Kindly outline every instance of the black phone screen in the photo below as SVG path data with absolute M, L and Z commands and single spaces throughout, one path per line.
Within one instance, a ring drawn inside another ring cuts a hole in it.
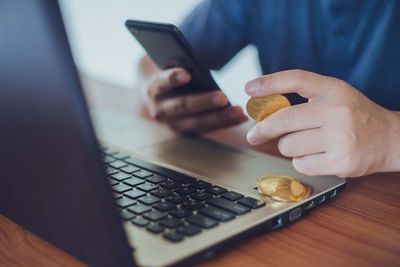
M 191 73 L 192 77 L 191 81 L 186 85 L 175 89 L 181 94 L 192 93 L 196 93 L 220 90 L 218 86 L 212 77 L 210 71 L 199 59 L 177 27 L 170 24 L 147 22 L 132 20 L 126 21 L 126 26 L 145 50 L 150 57 L 160 69 L 166 69 L 176 67 L 182 67 Z

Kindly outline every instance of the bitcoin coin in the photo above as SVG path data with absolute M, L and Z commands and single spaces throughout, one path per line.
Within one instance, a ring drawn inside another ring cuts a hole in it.
M 257 187 L 259 192 L 268 197 L 276 201 L 285 202 L 299 201 L 300 200 L 308 197 L 311 193 L 311 188 L 305 184 L 298 181 L 298 179 L 292 176 L 283 174 L 271 174 L 267 175 L 264 175 L 258 178 L 257 181 L 258 186 Z
M 285 96 L 276 94 L 277 95 L 272 95 L 264 97 L 256 98 L 251 98 L 247 103 L 246 108 L 248 115 L 257 121 L 261 121 L 268 116 L 282 108 L 287 107 L 291 105 L 289 101 Z

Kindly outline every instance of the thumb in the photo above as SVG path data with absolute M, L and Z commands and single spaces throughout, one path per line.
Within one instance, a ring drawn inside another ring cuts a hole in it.
M 261 97 L 275 94 L 296 93 L 306 98 L 313 98 L 326 93 L 330 87 L 328 84 L 333 78 L 317 74 L 312 72 L 300 70 L 288 70 L 266 75 L 265 75 L 247 82 L 245 86 L 245 90 L 248 95 L 252 97 Z

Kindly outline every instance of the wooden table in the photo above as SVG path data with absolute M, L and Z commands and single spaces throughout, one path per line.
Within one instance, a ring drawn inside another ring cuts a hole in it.
M 349 266 L 400 266 L 400 173 L 374 174 L 360 179 L 349 179 L 347 189 L 334 200 L 306 214 L 304 218 L 293 224 L 278 231 L 253 237 L 248 240 L 220 253 L 216 257 L 200 265 L 207 266 Z M 0 266 L 84 266 L 81 262 L 0 215 Z M 90 98 L 90 106 L 106 106 L 138 114 L 139 110 L 137 105 L 133 104 L 137 98 L 134 91 L 83 78 L 87 93 Z M 241 146 L 250 147 L 244 137 L 245 132 L 249 127 L 249 123 L 241 126 L 209 134 L 212 138 Z M 260 151 L 272 153 L 277 153 L 276 148 L 269 145 L 254 148 Z

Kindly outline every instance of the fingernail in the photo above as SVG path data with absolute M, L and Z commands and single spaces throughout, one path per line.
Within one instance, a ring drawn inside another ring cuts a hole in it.
M 252 128 L 252 130 L 251 128 L 247 134 L 247 139 L 249 143 L 254 144 L 255 144 L 257 140 L 256 131 L 255 127 Z
M 245 91 L 249 94 L 255 94 L 261 91 L 261 87 L 259 79 L 257 79 L 252 81 L 251 81 L 246 84 L 245 87 Z
M 222 95 L 220 94 L 218 94 L 212 97 L 212 101 L 215 106 L 223 106 L 227 104 L 226 102 L 226 98 Z
M 240 117 L 241 116 L 241 112 L 240 111 L 236 109 L 233 109 L 229 111 L 229 117 L 233 119 L 236 119 Z
M 189 77 L 187 73 L 182 71 L 183 72 L 178 72 L 176 76 L 176 78 L 179 82 L 183 83 L 187 81 Z

